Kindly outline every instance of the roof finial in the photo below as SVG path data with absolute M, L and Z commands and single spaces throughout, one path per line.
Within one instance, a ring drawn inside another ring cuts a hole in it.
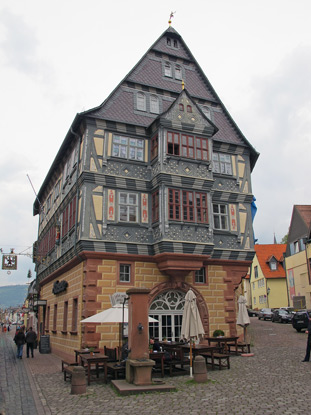
M 186 89 L 185 88 L 185 84 L 183 79 L 182 81 L 182 90 Z
M 175 11 L 176 12 L 171 12 L 170 15 L 168 23 L 169 23 L 169 26 L 171 26 L 171 22 L 172 24 L 171 19 L 175 16 L 173 15 L 177 12 Z

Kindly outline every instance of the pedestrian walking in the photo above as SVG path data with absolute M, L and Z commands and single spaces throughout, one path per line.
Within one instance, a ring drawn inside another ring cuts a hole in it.
M 23 347 L 25 343 L 26 339 L 25 338 L 24 329 L 22 328 L 20 328 L 14 337 L 14 340 L 17 346 L 17 358 L 22 359 L 23 351 Z
M 309 362 L 310 358 L 311 344 L 311 318 L 307 312 L 308 316 L 308 327 L 306 333 L 308 334 L 307 343 L 306 354 L 304 360 L 301 362 Z
M 26 340 L 26 346 L 27 358 L 29 358 L 29 351 L 31 351 L 31 356 L 33 359 L 34 355 L 34 349 L 35 343 L 37 339 L 37 334 L 33 331 L 32 327 L 30 327 L 26 334 L 25 338 Z

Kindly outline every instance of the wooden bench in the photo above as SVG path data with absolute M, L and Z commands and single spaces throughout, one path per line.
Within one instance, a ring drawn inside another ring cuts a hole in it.
M 212 366 L 212 370 L 214 370 L 215 366 L 218 366 L 219 370 L 226 367 L 228 369 L 230 369 L 230 356 L 229 354 L 213 353 L 204 352 L 206 353 L 200 353 L 200 355 L 204 357 L 206 362 L 206 366 L 210 364 Z
M 70 366 L 76 366 L 79 364 L 74 360 L 69 359 L 65 359 L 61 361 L 62 363 L 62 372 L 64 372 L 65 367 Z
M 237 349 L 239 353 L 250 353 L 250 344 L 241 342 L 238 342 L 237 345 Z M 229 343 L 227 344 L 228 348 L 228 352 L 231 353 L 231 348 L 234 352 L 236 351 L 236 347 L 234 343 Z

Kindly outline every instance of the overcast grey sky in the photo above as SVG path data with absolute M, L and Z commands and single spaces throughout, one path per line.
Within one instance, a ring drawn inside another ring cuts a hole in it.
M 293 204 L 310 204 L 310 172 L 311 124 L 311 30 L 310 26 L 311 0 L 220 0 L 213 2 L 208 0 L 176 1 L 162 0 L 155 2 L 119 0 L 112 2 L 97 0 L 56 0 L 49 2 L 42 0 L 0 0 L 0 98 L 1 142 L 0 171 L 0 247 L 7 253 L 11 247 L 18 253 L 31 253 L 31 247 L 37 236 L 38 218 L 31 215 L 35 196 L 27 177 L 28 173 L 37 192 L 38 191 L 77 112 L 92 108 L 100 104 L 131 69 L 167 27 L 170 11 L 176 11 L 172 25 L 181 35 L 240 129 L 260 154 L 252 176 L 252 185 L 258 208 L 254 223 L 255 235 L 259 243 L 273 243 L 274 232 L 278 241 L 288 232 Z M 0 271 L 0 285 L 26 284 L 28 268 L 33 271 L 32 259 L 21 255 L 18 259 L 18 271 Z

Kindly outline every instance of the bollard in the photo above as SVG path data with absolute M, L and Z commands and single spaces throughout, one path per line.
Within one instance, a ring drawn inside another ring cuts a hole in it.
M 86 380 L 85 369 L 81 366 L 74 366 L 73 368 L 71 382 L 71 394 L 81 394 L 86 393 Z
M 207 381 L 207 375 L 206 364 L 205 359 L 201 356 L 196 356 L 196 357 L 193 363 L 194 371 L 194 381 L 199 382 L 197 383 L 202 383 Z

